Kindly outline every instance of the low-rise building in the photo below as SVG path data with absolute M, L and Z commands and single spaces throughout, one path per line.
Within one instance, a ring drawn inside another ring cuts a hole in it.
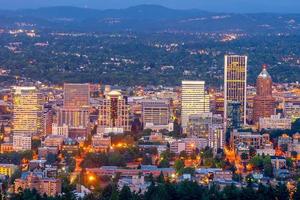
M 208 143 L 207 139 L 203 138 L 193 137 L 190 137 L 181 139 L 175 141 L 170 144 L 170 151 L 176 154 L 178 154 L 182 151 L 184 151 L 188 154 L 190 154 L 197 149 L 202 149 L 208 146 Z
M 36 189 L 38 193 L 42 195 L 45 194 L 48 196 L 55 196 L 61 193 L 62 184 L 60 179 L 50 178 L 42 178 L 37 176 L 32 173 L 24 178 L 20 178 L 15 180 L 14 191 L 15 193 L 19 193 L 20 189 L 22 190 L 29 189 L 31 190 Z
M 280 129 L 284 130 L 291 129 L 291 123 L 292 123 L 291 119 L 287 118 L 282 118 L 280 114 L 276 115 L 271 115 L 271 117 L 267 117 L 261 118 L 259 120 L 259 130 L 268 129 Z
M 10 164 L 0 164 L 0 175 L 4 175 L 10 177 L 11 177 L 18 168 L 16 165 Z
M 230 144 L 234 149 L 238 148 L 236 147 L 242 143 L 246 145 L 247 146 L 257 149 L 263 148 L 266 143 L 269 143 L 269 134 L 263 134 L 263 135 L 256 133 L 233 130 L 231 133 L 230 138 Z

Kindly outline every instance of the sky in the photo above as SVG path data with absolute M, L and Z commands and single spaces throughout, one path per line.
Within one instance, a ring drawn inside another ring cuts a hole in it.
M 181 9 L 198 9 L 210 11 L 223 12 L 266 12 L 289 13 L 300 13 L 300 0 L 0 0 L 0 9 L 15 9 L 34 8 L 54 6 L 72 6 L 92 8 L 99 9 L 108 9 L 115 8 L 113 9 L 126 8 L 132 6 L 144 4 L 151 4 L 162 5 L 170 8 Z

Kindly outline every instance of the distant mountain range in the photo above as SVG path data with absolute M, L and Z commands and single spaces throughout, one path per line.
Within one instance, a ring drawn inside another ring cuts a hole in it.
M 13 11 L 0 10 L 0 26 L 10 27 L 19 22 L 33 23 L 40 27 L 58 30 L 98 31 L 143 31 L 147 32 L 156 31 L 164 31 L 168 30 L 175 31 L 211 32 L 222 31 L 263 33 L 268 32 L 300 33 L 300 14 L 275 14 L 269 13 L 247 14 L 215 13 L 203 11 L 195 9 L 191 10 L 177 10 L 155 5 L 141 5 L 124 9 L 99 10 L 73 7 L 51 7 L 36 9 L 19 10 Z

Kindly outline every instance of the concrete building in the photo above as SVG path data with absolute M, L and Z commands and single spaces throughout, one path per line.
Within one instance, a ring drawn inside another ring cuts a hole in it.
M 213 149 L 215 153 L 216 153 L 218 149 L 224 149 L 226 143 L 225 138 L 225 134 L 223 125 L 213 125 L 211 129 L 210 130 L 208 137 L 208 146 Z
M 202 149 L 208 146 L 208 140 L 204 138 L 190 137 L 186 138 L 184 138 L 175 141 L 170 144 L 170 151 L 176 154 L 178 154 L 183 151 L 184 151 L 188 154 L 190 154 L 196 150 L 197 149 L 201 150 Z
M 90 96 L 90 89 L 89 84 L 77 84 L 66 83 L 64 86 L 64 100 L 62 108 L 58 108 L 57 113 L 57 126 L 60 127 L 67 125 L 69 129 L 69 135 L 73 135 L 75 136 L 79 135 L 85 137 L 89 129 L 89 118 Z M 77 132 L 83 133 L 78 135 Z M 74 134 L 70 134 L 71 132 L 75 132 Z
M 95 135 L 93 136 L 92 137 L 92 147 L 94 151 L 99 152 L 105 152 L 109 150 L 111 146 L 111 137 L 103 137 L 103 135 Z
M 13 131 L 14 135 L 23 134 L 28 134 L 34 136 L 40 134 L 42 131 L 42 115 L 43 101 L 41 95 L 35 87 L 14 87 L 13 106 Z
M 224 70 L 224 120 L 226 128 L 231 119 L 229 118 L 230 114 L 228 108 L 229 104 L 233 102 L 238 102 L 240 105 L 239 110 L 240 108 L 240 120 L 241 124 L 246 124 L 246 115 L 247 83 L 247 56 L 235 55 L 225 55 Z
M 283 105 L 284 107 L 283 106 L 284 113 L 284 117 L 287 118 L 291 119 L 292 121 L 296 121 L 295 120 L 300 118 L 300 99 L 297 99 L 293 100 L 286 100 Z
M 18 151 L 31 150 L 31 136 L 38 136 L 42 131 L 42 107 L 43 107 L 41 95 L 35 87 L 14 87 L 13 104 L 13 117 L 12 121 L 13 127 L 13 150 Z
M 50 178 L 40 178 L 32 173 L 27 176 L 28 177 L 16 179 L 14 185 L 14 191 L 15 193 L 19 193 L 20 189 L 25 190 L 25 189 L 29 189 L 31 190 L 36 189 L 38 193 L 42 195 L 45 194 L 48 196 L 52 196 L 53 197 L 61 193 L 62 184 L 60 179 Z
M 264 65 L 262 71 L 257 78 L 256 85 L 256 95 L 254 98 L 253 117 L 253 121 L 255 124 L 258 123 L 260 118 L 268 118 L 272 116 L 270 115 L 274 115 L 275 109 L 275 99 L 272 95 L 272 79 L 266 69 L 266 65 L 265 67 Z
M 64 86 L 64 107 L 67 108 L 80 108 L 84 107 L 89 106 L 90 102 L 90 85 L 88 84 L 81 84 L 69 83 L 65 83 Z
M 181 124 L 185 132 L 186 129 L 188 125 L 189 116 L 194 114 L 198 114 L 210 112 L 209 97 L 206 93 L 205 88 L 205 82 L 203 81 L 182 81 L 182 85 L 181 104 Z
M 144 129 L 164 129 L 168 130 L 170 125 L 170 105 L 168 100 L 159 100 L 155 99 L 157 100 L 144 100 L 141 102 L 142 106 L 142 121 Z
M 105 128 L 112 129 L 121 129 L 124 133 L 124 131 L 128 131 L 130 130 L 129 117 L 129 107 L 126 98 L 122 96 L 120 92 L 116 91 L 110 91 L 105 97 L 105 98 L 99 108 L 99 115 L 98 124 L 99 122 L 98 128 L 102 129 L 103 130 L 99 132 L 105 132 Z
M 54 123 L 52 126 L 52 135 L 58 135 L 63 136 L 67 138 L 69 135 L 69 127 L 65 124 L 61 125 L 63 126 L 58 126 L 58 124 Z
M 284 130 L 289 129 L 289 130 L 291 129 L 291 125 L 292 123 L 291 119 L 287 118 L 282 118 L 280 114 L 276 114 L 278 115 L 272 115 L 269 117 L 260 118 L 259 121 L 259 130 L 268 129 L 280 129 Z
M 235 149 L 241 144 L 243 144 L 247 146 L 248 147 L 252 147 L 256 149 L 260 149 L 264 147 L 264 145 L 270 142 L 269 134 L 263 134 L 263 135 L 255 133 L 247 132 L 240 132 L 236 130 L 234 130 L 231 132 L 230 139 L 230 143 L 231 147 Z
M 13 164 L 0 164 L 0 175 L 4 175 L 10 177 L 11 177 L 18 168 L 19 167 Z
M 13 137 L 13 147 L 14 151 L 22 151 L 31 150 L 32 146 L 32 136 L 29 134 L 23 134 L 17 133 L 19 134 L 14 134 Z

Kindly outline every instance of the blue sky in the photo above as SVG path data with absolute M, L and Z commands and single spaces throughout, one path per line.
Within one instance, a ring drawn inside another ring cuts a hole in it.
M 52 6 L 63 6 L 67 5 L 100 9 L 117 8 L 124 8 L 136 5 L 145 4 L 156 4 L 161 5 L 172 8 L 188 9 L 195 8 L 203 10 L 213 11 L 230 12 L 263 12 L 300 13 L 300 0 L 0 0 L 0 9 L 11 9 L 30 8 L 34 8 Z

